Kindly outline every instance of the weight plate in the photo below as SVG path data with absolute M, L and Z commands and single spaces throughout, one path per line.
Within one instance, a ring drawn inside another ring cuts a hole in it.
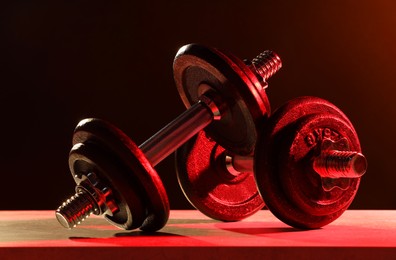
M 264 204 L 258 192 L 253 173 L 249 172 L 245 172 L 235 176 L 229 173 L 226 168 L 225 159 L 225 150 L 215 142 L 207 138 L 205 132 L 201 131 L 193 138 L 176 151 L 176 162 L 177 174 L 180 186 L 191 204 L 206 215 L 214 219 L 225 221 L 237 221 L 246 218 L 264 207 Z
M 303 97 L 289 102 L 276 111 L 264 128 L 256 146 L 255 159 L 255 176 L 259 190 L 268 208 L 282 221 L 294 227 L 308 229 L 321 227 L 337 219 L 348 207 L 352 201 L 358 189 L 360 178 L 335 180 L 343 183 L 343 189 L 335 188 L 329 191 L 323 189 L 322 180 L 312 167 L 312 160 L 324 137 L 333 141 L 347 138 L 351 150 L 361 152 L 359 141 L 355 130 L 350 122 L 342 112 L 332 104 L 319 98 Z
M 147 209 L 146 218 L 140 229 L 147 231 L 153 231 L 161 229 L 167 222 L 169 215 L 169 204 L 167 194 L 160 178 L 143 153 L 131 139 L 119 129 L 107 122 L 97 119 L 85 119 L 79 123 L 75 130 L 73 138 L 73 144 L 90 142 L 102 144 L 107 149 L 127 167 L 128 173 L 124 178 L 137 182 L 135 186 L 141 187 L 144 202 Z M 108 171 L 107 178 L 112 178 L 112 173 Z M 134 205 L 128 205 L 130 208 Z
M 289 149 L 283 149 L 283 154 L 280 155 L 281 160 L 287 162 L 280 165 L 280 177 L 283 181 L 283 189 L 288 193 L 288 197 L 305 212 L 311 215 L 322 216 L 340 212 L 340 209 L 345 209 L 350 203 L 355 194 L 359 178 L 343 178 L 338 180 L 339 181 L 347 180 L 348 184 L 345 190 L 336 188 L 329 191 L 322 190 L 322 178 L 313 170 L 312 161 L 314 154 L 319 148 L 321 144 L 320 139 L 325 138 L 335 142 L 345 138 L 348 140 L 350 150 L 360 152 L 359 142 L 356 135 L 350 129 L 349 125 L 335 116 L 318 114 L 305 117 L 297 122 L 294 134 L 291 138 L 292 142 L 287 145 Z M 317 136 L 316 137 L 316 133 L 321 133 Z M 337 183 L 337 179 L 333 180 Z M 307 180 L 302 182 L 299 180 Z
M 173 66 L 174 72 L 174 78 L 180 95 L 187 108 L 193 104 L 198 102 L 203 94 L 212 90 L 225 106 L 220 106 L 220 110 L 223 111 L 221 120 L 215 121 L 206 128 L 210 136 L 226 149 L 231 152 L 242 155 L 245 155 L 253 153 L 259 130 L 264 117 L 268 117 L 270 113 L 270 105 L 265 91 L 257 78 L 253 73 L 242 61 L 231 55 L 227 55 L 215 49 L 195 44 L 185 46 L 180 49 L 175 58 Z
M 70 170 L 77 185 L 84 180 L 89 173 L 94 173 L 104 186 L 111 189 L 113 198 L 118 207 L 118 211 L 112 214 L 105 213 L 105 218 L 114 225 L 128 230 L 137 228 L 141 226 L 146 217 L 145 212 L 145 208 L 141 199 L 142 195 L 138 187 L 135 187 L 136 184 L 126 177 L 128 173 L 125 168 L 118 162 L 116 157 L 104 148 L 92 142 L 86 143 L 78 143 L 74 145 L 70 152 L 69 161 Z

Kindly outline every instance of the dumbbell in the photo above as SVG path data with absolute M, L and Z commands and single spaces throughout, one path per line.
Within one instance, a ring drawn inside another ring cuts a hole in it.
M 310 229 L 322 227 L 338 218 L 349 206 L 357 192 L 361 176 L 366 172 L 367 162 L 361 150 L 357 133 L 349 120 L 336 106 L 322 99 L 313 97 L 302 97 L 290 101 L 278 109 L 267 121 L 258 139 L 254 156 L 243 156 L 234 154 L 226 150 L 202 132 L 179 148 L 176 152 L 177 173 L 180 186 L 188 199 L 195 207 L 208 216 L 218 219 L 224 215 L 222 206 L 230 198 L 239 197 L 239 203 L 234 203 L 234 208 L 227 207 L 230 215 L 246 210 L 245 202 L 250 199 L 249 193 L 244 190 L 256 184 L 268 209 L 282 221 L 296 228 Z M 211 183 L 203 186 L 202 183 Z
M 76 194 L 61 205 L 56 212 L 57 219 L 65 228 L 73 228 L 91 214 L 103 215 L 110 223 L 124 229 L 138 228 L 149 231 L 154 231 L 164 227 L 169 215 L 169 203 L 163 184 L 153 167 L 197 133 L 203 129 L 214 139 L 224 147 L 237 154 L 248 154 L 253 151 L 262 119 L 268 116 L 270 108 L 265 91 L 267 79 L 280 69 L 281 61 L 275 53 L 267 51 L 258 56 L 250 62 L 243 62 L 234 56 L 215 49 L 196 44 L 191 44 L 181 48 L 176 55 L 173 66 L 176 85 L 184 103 L 189 109 L 182 114 L 141 145 L 139 147 L 120 130 L 109 123 L 98 119 L 87 119 L 80 122 L 76 128 L 73 137 L 73 145 L 69 157 L 69 167 L 77 185 Z

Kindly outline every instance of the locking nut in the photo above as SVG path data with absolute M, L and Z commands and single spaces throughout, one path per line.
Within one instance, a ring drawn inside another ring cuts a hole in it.
M 55 214 L 58 221 L 63 227 L 70 229 L 75 227 L 87 218 L 93 213 L 98 211 L 98 206 L 94 198 L 87 192 L 83 189 L 79 189 L 71 198 L 67 200 L 57 209 Z
M 347 138 L 343 138 L 336 142 L 329 139 L 324 139 L 321 145 L 320 150 L 320 155 L 316 157 L 313 161 L 313 169 L 323 178 L 358 178 L 362 176 L 366 172 L 367 168 L 367 160 L 363 154 L 355 151 L 348 151 L 349 146 Z
M 85 176 L 85 178 L 76 188 L 76 194 L 62 204 L 56 211 L 56 217 L 59 223 L 66 228 L 72 229 L 78 225 L 92 214 L 99 215 L 105 214 L 111 215 L 118 210 L 118 206 L 112 197 L 112 193 L 111 189 L 101 184 L 101 183 L 94 173 L 90 173 Z
M 260 78 L 262 82 L 263 88 L 267 88 L 269 86 L 266 82 L 269 78 L 273 76 L 275 73 L 279 71 L 282 66 L 282 62 L 279 56 L 274 52 L 270 50 L 265 50 L 254 58 L 253 60 L 249 61 L 244 60 L 246 61 L 245 62 L 254 73 Z

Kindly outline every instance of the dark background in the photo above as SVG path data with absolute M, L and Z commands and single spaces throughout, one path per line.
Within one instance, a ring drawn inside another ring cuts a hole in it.
M 291 98 L 304 95 L 318 96 L 330 100 L 347 114 L 358 131 L 363 149 L 369 161 L 369 170 L 363 178 L 361 187 L 352 207 L 370 209 L 396 209 L 394 157 L 395 135 L 396 31 L 396 4 L 392 0 L 362 1 L 172 1 L 68 1 L 14 1 L 0 4 L 0 87 L 1 145 L 0 162 L 1 170 L 0 209 L 55 209 L 61 201 L 74 192 L 74 184 L 69 172 L 67 162 L 73 130 L 78 121 L 86 117 L 99 117 L 110 121 L 121 128 L 139 144 L 185 110 L 173 82 L 172 62 L 178 48 L 187 43 L 198 42 L 229 51 L 242 58 L 252 58 L 264 49 L 272 49 L 280 55 L 284 65 L 281 71 L 269 81 L 268 93 L 273 109 Z M 156 167 L 167 188 L 172 208 L 190 207 L 179 189 L 171 156 Z

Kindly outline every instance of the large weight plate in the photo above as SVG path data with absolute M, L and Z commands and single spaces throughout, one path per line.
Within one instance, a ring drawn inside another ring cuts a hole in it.
M 80 143 L 97 143 L 103 146 L 128 169 L 127 174 L 121 177 L 130 182 L 137 182 L 132 188 L 137 186 L 142 192 L 144 206 L 146 206 L 146 217 L 140 229 L 148 231 L 154 231 L 163 227 L 167 222 L 169 215 L 169 204 L 166 192 L 161 180 L 155 170 L 151 165 L 142 152 L 132 140 L 119 129 L 107 122 L 97 119 L 85 119 L 80 122 L 76 128 L 73 138 L 73 145 Z M 105 177 L 112 181 L 113 176 L 111 172 L 107 172 Z M 120 193 L 126 191 L 124 186 Z M 131 208 L 135 205 L 127 205 Z M 123 186 L 117 186 L 116 189 Z
M 174 78 L 180 95 L 187 108 L 193 104 L 198 102 L 202 94 L 212 89 L 220 98 L 221 102 L 225 105 L 226 112 L 222 114 L 221 120 L 213 122 L 206 129 L 211 137 L 227 150 L 241 155 L 245 155 L 253 153 L 258 134 L 263 117 L 267 117 L 270 113 L 270 105 L 265 91 L 257 78 L 253 73 L 242 61 L 231 55 L 227 55 L 215 49 L 195 44 L 185 46 L 180 49 L 175 58 L 173 67 L 174 71 Z
M 322 186 L 322 180 L 312 167 L 312 159 L 324 137 L 336 142 L 342 138 L 347 138 L 351 150 L 361 152 L 359 140 L 353 126 L 344 114 L 332 104 L 319 98 L 303 97 L 289 102 L 274 113 L 263 130 L 256 147 L 255 160 L 255 176 L 259 190 L 267 206 L 273 214 L 286 223 L 294 227 L 308 229 L 321 227 L 337 219 L 348 207 L 352 201 L 358 189 L 360 178 L 334 181 L 343 182 L 343 189 L 335 188 L 329 191 L 325 191 Z M 345 180 L 348 184 L 344 188 Z
M 241 173 L 237 176 L 228 173 L 225 164 L 225 150 L 215 142 L 206 137 L 205 132 L 201 131 L 193 138 L 177 150 L 176 155 L 176 164 L 179 183 L 184 193 L 192 205 L 206 215 L 214 219 L 225 221 L 237 221 L 246 218 L 264 207 L 264 204 L 258 192 L 253 173 L 249 172 Z

